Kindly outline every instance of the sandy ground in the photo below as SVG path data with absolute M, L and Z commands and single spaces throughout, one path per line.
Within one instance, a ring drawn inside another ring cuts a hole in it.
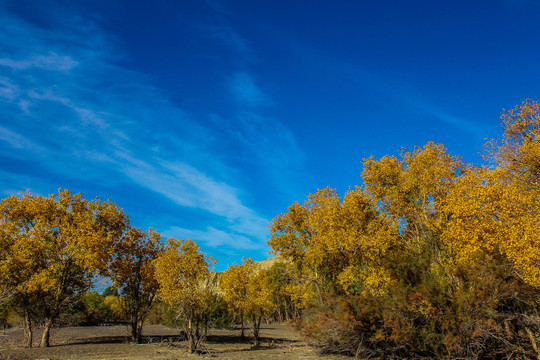
M 123 326 L 76 327 L 58 328 L 53 330 L 51 340 L 51 347 L 46 349 L 36 348 L 27 349 L 22 347 L 23 334 L 21 329 L 10 329 L 0 333 L 0 359 L 14 360 L 19 359 L 131 359 L 141 360 L 146 359 L 223 359 L 238 360 L 289 359 L 293 360 L 322 359 L 351 359 L 346 357 L 334 356 L 323 356 L 300 340 L 299 336 L 285 325 L 280 324 L 262 325 L 261 333 L 262 341 L 261 347 L 254 349 L 251 344 L 249 338 L 242 340 L 239 336 L 239 331 L 221 330 L 210 329 L 202 354 L 187 355 L 187 343 L 179 330 L 168 328 L 164 326 L 154 325 L 145 326 L 143 332 L 145 343 L 140 345 L 128 342 L 128 328 Z M 39 342 L 41 332 L 38 328 L 34 335 L 35 343 Z

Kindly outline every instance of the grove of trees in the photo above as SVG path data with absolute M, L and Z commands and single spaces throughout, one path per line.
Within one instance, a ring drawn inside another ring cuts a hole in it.
M 71 194 L 67 189 L 45 197 L 28 192 L 3 199 L 0 204 L 0 323 L 14 310 L 22 318 L 24 329 L 24 346 L 33 347 L 33 331 L 36 324 L 43 325 L 40 347 L 49 347 L 51 326 L 67 323 L 94 324 L 102 322 L 126 322 L 130 326 L 132 342 L 143 342 L 142 326 L 152 310 L 157 321 L 183 326 L 188 342 L 188 352 L 198 351 L 209 326 L 233 326 L 227 308 L 234 308 L 217 289 L 217 277 L 211 270 L 213 260 L 201 252 L 196 243 L 191 240 L 168 239 L 164 245 L 160 235 L 152 229 L 145 231 L 130 225 L 128 217 L 111 201 L 86 200 L 79 194 Z M 259 329 L 263 315 L 269 314 L 273 308 L 265 272 L 258 272 L 252 279 L 250 271 L 248 286 L 250 295 L 257 294 L 257 299 L 245 299 L 246 313 L 255 324 L 253 328 L 256 343 L 259 343 Z M 105 279 L 111 284 L 102 295 L 91 289 L 96 282 Z M 157 298 L 160 306 L 155 307 Z
M 310 343 L 324 351 L 366 358 L 466 358 L 500 359 L 540 357 L 540 121 L 540 103 L 528 100 L 502 114 L 504 131 L 501 137 L 486 142 L 485 165 L 465 164 L 459 156 L 449 154 L 444 146 L 432 142 L 397 155 L 363 159 L 362 185 L 350 189 L 341 198 L 333 188 L 320 189 L 276 216 L 270 225 L 269 245 L 279 261 L 267 270 L 248 258 L 220 273 L 212 272 L 214 261 L 191 240 L 163 239 L 152 228 L 145 231 L 132 226 L 123 211 L 111 201 L 87 200 L 64 189 L 47 197 L 25 193 L 4 198 L 0 203 L 0 322 L 8 309 L 17 312 L 24 323 L 25 345 L 31 348 L 35 324 L 44 326 L 40 346 L 50 346 L 50 328 L 70 317 L 87 324 L 103 321 L 124 321 L 130 326 L 132 341 L 143 342 L 142 329 L 146 319 L 169 317 L 169 322 L 184 329 L 190 353 L 200 350 L 209 326 L 240 326 L 242 338 L 246 321 L 250 325 L 254 346 L 259 346 L 262 320 L 292 321 Z M 111 285 L 102 295 L 91 289 L 97 278 L 108 279 Z
M 320 189 L 301 204 L 293 203 L 286 213 L 277 215 L 272 224 L 269 244 L 275 253 L 290 260 L 296 271 L 295 293 L 303 295 L 295 300 L 304 311 L 299 326 L 312 343 L 326 350 L 364 357 L 494 358 L 540 357 L 538 342 L 540 331 L 539 305 L 540 263 L 540 103 L 528 100 L 501 115 L 505 128 L 502 138 L 487 142 L 486 165 L 478 166 L 463 163 L 459 157 L 450 155 L 442 145 L 430 143 L 411 152 L 403 151 L 397 156 L 364 159 L 363 186 L 352 189 L 341 199 L 332 188 Z

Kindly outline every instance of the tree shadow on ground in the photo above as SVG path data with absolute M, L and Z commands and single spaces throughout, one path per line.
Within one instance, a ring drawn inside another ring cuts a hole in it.
M 285 338 L 265 337 L 260 337 L 261 345 L 257 347 L 253 346 L 251 337 L 247 336 L 243 338 L 236 335 L 209 335 L 204 339 L 204 344 L 210 345 L 229 344 L 244 345 L 246 347 L 226 349 L 206 349 L 201 352 L 219 353 L 243 352 L 272 349 L 284 345 L 297 343 L 299 341 Z M 98 336 L 82 339 L 72 339 L 63 343 L 52 344 L 52 347 L 65 347 L 75 345 L 100 344 L 104 344 L 137 343 L 132 342 L 129 336 Z M 171 346 L 177 346 L 179 342 L 186 342 L 186 337 L 182 334 L 173 334 L 169 335 L 160 335 L 144 336 L 141 345 L 156 344 L 163 344 Z
M 246 336 L 243 338 L 238 335 L 208 335 L 206 338 L 206 343 L 217 344 L 241 343 L 250 344 L 254 339 L 250 336 Z M 294 343 L 299 341 L 297 340 L 293 340 L 285 338 L 273 337 L 261 337 L 260 339 L 261 343 Z
M 61 343 L 53 344 L 52 347 L 69 346 L 74 345 L 97 344 L 109 344 L 130 343 L 137 344 L 131 341 L 131 336 L 121 335 L 123 336 L 98 336 L 86 338 L 77 339 L 73 339 Z M 183 341 L 187 338 L 181 334 L 176 334 L 172 335 L 163 335 L 143 336 L 143 340 L 140 345 L 147 344 L 152 344 L 163 343 L 170 344 Z
M 213 349 L 211 348 L 205 349 L 201 352 L 207 352 L 210 354 L 221 354 L 241 352 L 253 352 L 274 349 L 286 345 L 294 344 L 299 342 L 299 340 L 293 340 L 285 338 L 267 337 L 261 337 L 260 339 L 261 345 L 254 347 L 252 337 L 247 336 L 243 338 L 241 336 L 231 335 L 211 335 L 206 337 L 205 344 L 210 346 L 214 345 L 227 344 L 244 345 L 246 346 L 229 348 Z

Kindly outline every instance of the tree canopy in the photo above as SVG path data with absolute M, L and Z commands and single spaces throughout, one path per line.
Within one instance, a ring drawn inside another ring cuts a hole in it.
M 113 252 L 114 246 L 122 234 L 127 224 L 127 218 L 117 206 L 110 202 L 90 201 L 82 198 L 81 194 L 72 194 L 67 190 L 62 190 L 56 195 L 52 194 L 46 197 L 26 193 L 21 196 L 11 196 L 2 200 L 0 204 L 2 248 L 6 255 L 0 262 L 1 281 L 13 290 L 17 303 L 25 315 L 27 335 L 27 345 L 31 347 L 31 312 L 40 312 L 45 322 L 45 328 L 40 346 L 49 346 L 50 329 L 55 319 L 72 306 L 80 294 L 91 286 L 93 276 L 99 271 L 105 268 Z

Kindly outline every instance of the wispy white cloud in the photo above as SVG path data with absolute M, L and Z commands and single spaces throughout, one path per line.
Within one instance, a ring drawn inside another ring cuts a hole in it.
M 76 113 L 78 117 L 83 124 L 87 124 L 90 123 L 99 128 L 103 130 L 109 128 L 105 121 L 93 110 L 79 105 L 74 101 L 68 97 L 56 94 L 49 89 L 40 91 L 32 90 L 28 90 L 28 95 L 29 99 L 44 100 L 50 101 L 56 103 L 63 105 Z
M 238 195 L 238 190 L 225 183 L 216 180 L 196 169 L 184 163 L 161 160 L 155 160 L 152 164 L 138 159 L 132 159 L 122 154 L 125 161 L 118 165 L 123 167 L 123 171 L 136 182 L 164 196 L 179 205 L 192 208 L 202 209 L 227 220 L 227 231 L 237 234 L 236 246 L 244 247 L 243 241 L 249 237 L 261 246 L 266 237 L 268 220 L 260 216 L 241 202 Z M 218 244 L 224 241 L 218 237 L 208 244 Z M 215 230 L 214 235 L 218 234 L 222 237 L 227 232 Z M 198 233 L 194 229 L 192 233 Z
M 228 89 L 237 109 L 237 113 L 234 118 L 226 120 L 217 117 L 232 138 L 238 141 L 250 150 L 250 156 L 254 161 L 267 163 L 270 170 L 269 176 L 275 178 L 275 183 L 283 187 L 282 179 L 284 175 L 281 170 L 289 166 L 298 166 L 304 160 L 304 155 L 297 143 L 294 134 L 278 119 L 269 115 L 268 111 L 274 104 L 272 97 L 266 93 L 246 64 L 246 58 L 250 59 L 254 58 L 254 53 L 248 41 L 234 30 L 232 26 L 227 24 L 219 28 L 214 28 L 212 34 L 230 46 L 236 53 L 238 71 L 234 71 L 227 77 Z
M 14 84 L 6 78 L 0 78 L 0 98 L 3 98 L 4 100 L 11 101 L 17 97 L 19 92 L 19 90 L 18 86 Z
M 43 160 L 42 164 L 50 173 L 62 174 L 83 181 L 97 178 L 122 183 L 133 183 L 165 198 L 184 208 L 198 209 L 222 220 L 219 224 L 202 228 L 183 226 L 182 230 L 197 241 L 198 236 L 210 246 L 225 246 L 242 249 L 264 247 L 267 220 L 242 200 L 244 191 L 230 184 L 234 177 L 227 164 L 222 163 L 212 146 L 212 132 L 191 120 L 142 74 L 124 68 L 114 61 L 120 56 L 107 35 L 92 23 L 63 24 L 63 29 L 42 28 L 26 22 L 0 6 L 0 45 L 10 49 L 0 59 L 0 108 L 4 117 L 0 133 L 0 141 L 10 148 L 19 158 Z M 239 75 L 235 89 L 240 100 L 246 104 L 261 105 L 268 100 L 249 77 Z M 232 33 L 226 37 L 240 49 L 243 40 Z M 41 182 L 39 178 L 26 177 L 26 181 Z M 3 188 L 14 188 L 14 184 L 2 183 Z M 13 182 L 18 177 L 9 177 Z M 2 152 L 8 148 L 0 147 Z
M 304 159 L 304 152 L 299 146 L 292 131 L 277 118 L 270 114 L 275 101 L 264 89 L 264 82 L 258 78 L 254 72 L 250 70 L 250 65 L 256 62 L 257 57 L 250 41 L 236 30 L 226 19 L 232 13 L 218 1 L 211 0 L 206 2 L 219 13 L 223 15 L 219 26 L 209 26 L 203 29 L 211 37 L 216 38 L 229 48 L 233 55 L 234 69 L 225 78 L 228 85 L 228 92 L 236 108 L 236 115 L 226 119 L 214 113 L 212 117 L 230 137 L 249 151 L 236 154 L 244 161 L 254 164 L 266 164 L 262 169 L 265 174 L 265 178 L 270 179 L 281 193 L 293 193 L 295 179 L 289 176 L 291 168 L 301 169 Z
M 37 149 L 30 139 L 22 135 L 8 129 L 0 126 L 0 141 L 4 141 L 16 149 L 32 149 L 37 150 Z
M 263 251 L 260 242 L 254 242 L 251 238 L 238 234 L 223 231 L 210 226 L 203 230 L 195 230 L 177 227 L 172 227 L 164 231 L 164 236 L 169 237 L 187 239 L 187 238 L 196 239 L 203 242 L 208 246 L 215 248 L 223 247 L 227 247 L 240 250 L 255 250 L 259 252 Z
M 245 72 L 237 72 L 232 75 L 230 82 L 230 90 L 233 97 L 240 107 L 258 107 L 271 105 L 271 99 L 256 85 L 255 81 L 251 75 Z
M 232 130 L 235 137 L 249 148 L 257 149 L 256 154 L 256 160 L 264 162 L 268 164 L 273 168 L 281 169 L 294 167 L 299 165 L 303 159 L 303 152 L 297 144 L 295 136 L 289 129 L 276 119 L 252 110 L 247 111 L 243 109 L 237 116 L 237 121 L 238 127 Z M 263 137 L 258 134 L 269 134 Z
M 227 18 L 234 14 L 230 10 L 219 1 L 211 0 L 205 0 L 206 4 L 218 14 L 218 21 L 213 23 L 210 25 L 202 26 L 201 29 L 211 37 L 218 40 L 232 52 L 235 59 L 235 63 L 242 66 L 255 61 L 256 57 L 251 42 L 237 31 L 234 28 L 230 23 Z
M 23 70 L 31 68 L 39 68 L 54 71 L 64 71 L 69 70 L 77 66 L 78 62 L 74 60 L 69 56 L 61 56 L 53 52 L 47 55 L 37 55 L 28 57 L 24 59 L 18 60 L 10 58 L 0 58 L 0 66 L 4 66 L 16 70 Z
M 236 32 L 230 25 L 224 25 L 219 27 L 209 27 L 207 28 L 210 34 L 214 37 L 221 41 L 224 45 L 228 47 L 239 56 L 241 56 L 241 62 L 244 63 L 253 61 L 255 57 L 249 41 Z
M 422 102 L 418 102 L 411 99 L 410 98 L 409 102 L 420 110 L 433 117 L 434 119 L 442 121 L 476 137 L 483 140 L 487 131 L 480 126 L 476 123 L 467 119 L 449 114 L 444 110 L 434 105 L 428 103 Z

